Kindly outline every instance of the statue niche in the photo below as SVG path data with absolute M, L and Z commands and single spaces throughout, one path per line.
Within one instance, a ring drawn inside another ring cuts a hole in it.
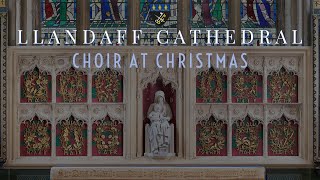
M 167 94 L 156 85 L 160 83 L 158 82 L 152 87 L 157 87 L 159 88 L 152 88 L 144 92 L 144 97 L 146 97 L 145 95 L 150 94 L 147 97 L 154 97 L 154 100 L 152 101 L 148 98 L 146 98 L 146 103 L 144 100 L 144 113 L 146 117 L 145 126 L 145 156 L 156 158 L 166 157 L 170 157 L 175 155 L 174 150 L 174 115 L 171 108 L 166 99 L 166 96 L 169 97 L 169 103 L 176 103 L 171 100 L 175 99 L 175 95 L 174 91 L 172 91 L 171 87 L 167 86 L 163 89 L 170 89 Z M 162 81 L 161 84 L 163 88 Z

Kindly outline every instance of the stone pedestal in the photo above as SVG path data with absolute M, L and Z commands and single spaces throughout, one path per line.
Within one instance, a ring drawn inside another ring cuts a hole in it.
M 118 180 L 125 180 L 123 179 L 131 180 L 149 180 L 154 179 L 177 180 L 195 179 L 202 180 L 210 180 L 214 179 L 233 180 L 235 179 L 240 180 L 265 180 L 265 169 L 261 167 L 244 168 L 238 167 L 55 167 L 51 169 L 51 180 Z

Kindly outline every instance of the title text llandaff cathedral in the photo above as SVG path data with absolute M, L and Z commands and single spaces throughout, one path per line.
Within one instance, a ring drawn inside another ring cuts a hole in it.
M 320 49 L 319 39 L 320 27 L 320 0 L 314 0 L 23 0 L 0 0 L 0 67 L 1 81 L 0 158 L 2 166 L 0 177 L 23 179 L 30 177 L 48 179 L 51 171 L 51 179 L 62 179 L 94 176 L 115 179 L 146 179 L 150 178 L 167 179 L 199 179 L 212 179 L 225 175 L 230 179 L 245 176 L 252 179 L 263 179 L 265 172 L 270 179 L 282 176 L 277 168 L 301 168 L 305 170 L 288 171 L 285 176 L 300 179 L 312 178 L 314 170 L 320 167 L 319 73 Z M 100 65 L 94 60 L 110 59 L 116 61 L 117 66 L 108 65 L 109 61 Z M 85 57 L 89 53 L 93 55 L 91 62 Z M 245 169 L 249 166 L 260 166 L 255 169 Z M 174 66 L 167 65 L 168 57 Z M 239 167 L 231 170 L 228 166 Z

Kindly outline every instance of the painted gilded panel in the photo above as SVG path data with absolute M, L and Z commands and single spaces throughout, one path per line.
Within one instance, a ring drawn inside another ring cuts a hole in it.
M 123 154 L 123 126 L 122 122 L 118 121 L 112 121 L 108 115 L 105 119 L 95 121 L 92 126 L 92 134 L 93 132 L 92 139 L 92 144 L 93 144 L 92 148 L 92 152 L 93 156 L 122 156 Z
M 70 117 L 64 120 L 61 120 L 56 126 L 56 135 L 57 133 L 56 142 L 56 152 L 57 156 L 86 156 L 87 154 L 87 125 L 84 121 L 80 120 L 77 120 L 74 116 L 70 116 Z
M 52 77 L 49 73 L 42 71 L 38 70 L 40 69 L 36 67 L 34 69 L 23 73 L 20 79 L 21 87 L 20 91 L 21 95 L 20 102 L 23 103 L 40 103 L 51 102 L 52 100 Z
M 209 70 L 198 73 L 196 81 L 196 102 L 199 103 L 225 103 L 227 100 L 227 76 L 222 73 L 224 72 L 219 72 L 212 68 Z
M 298 103 L 298 76 L 294 73 L 289 71 L 284 68 L 281 68 L 280 71 L 271 73 L 272 74 L 268 76 L 268 84 L 267 93 L 268 102 L 271 103 Z
M 93 76 L 92 79 L 92 101 L 95 102 L 122 102 L 123 100 L 123 76 L 118 72 L 114 70 L 108 69 L 105 70 L 96 72 Z
M 239 72 L 236 74 L 232 76 L 232 102 L 235 103 L 261 103 L 263 98 L 263 76 L 258 73 L 253 71 L 248 68 L 246 68 L 243 72 Z
M 249 116 L 246 116 L 243 120 L 239 120 L 234 123 L 233 125 L 232 134 L 232 155 L 235 156 L 262 156 L 263 154 L 263 125 L 258 121 L 254 119 Z
M 196 148 L 197 152 L 197 156 L 226 156 L 227 154 L 227 125 L 224 121 L 220 120 L 216 120 L 213 116 L 208 120 L 199 121 L 196 127 L 196 135 L 197 143 Z
M 48 120 L 44 120 L 40 119 L 37 115 L 33 119 L 29 120 L 23 121 L 20 126 L 20 155 L 23 156 L 51 156 L 51 124 Z
M 268 155 L 271 156 L 298 156 L 299 130 L 298 131 L 299 127 L 297 121 L 288 119 L 284 116 L 283 115 L 280 119 L 274 120 L 270 123 L 268 125 Z
M 78 71 L 72 67 L 72 68 L 69 69 L 65 71 L 60 72 L 57 76 L 57 82 L 56 86 L 57 90 L 56 95 L 57 99 L 56 102 L 61 103 L 80 103 L 87 102 L 87 76 L 84 72 L 80 71 Z

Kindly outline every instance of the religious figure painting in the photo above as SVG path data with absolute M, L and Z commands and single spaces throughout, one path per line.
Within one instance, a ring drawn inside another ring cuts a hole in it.
M 128 13 L 127 15 L 127 0 L 90 0 L 90 16 L 91 26 L 92 28 L 113 27 L 125 27 Z
M 276 0 L 241 0 L 241 10 L 240 8 L 241 13 L 242 25 L 246 28 L 259 28 L 257 27 L 264 28 L 274 28 L 276 24 L 276 18 L 277 20 L 276 12 L 277 8 L 276 4 Z
M 223 28 L 227 27 L 228 15 L 228 0 L 191 0 L 192 24 L 193 27 L 198 27 L 203 28 L 210 27 Z
M 68 27 L 72 28 L 75 27 L 76 15 L 76 2 L 73 0 L 42 0 L 41 4 L 42 8 L 42 21 L 43 27 L 51 28 L 56 27 L 54 28 L 64 27 Z

